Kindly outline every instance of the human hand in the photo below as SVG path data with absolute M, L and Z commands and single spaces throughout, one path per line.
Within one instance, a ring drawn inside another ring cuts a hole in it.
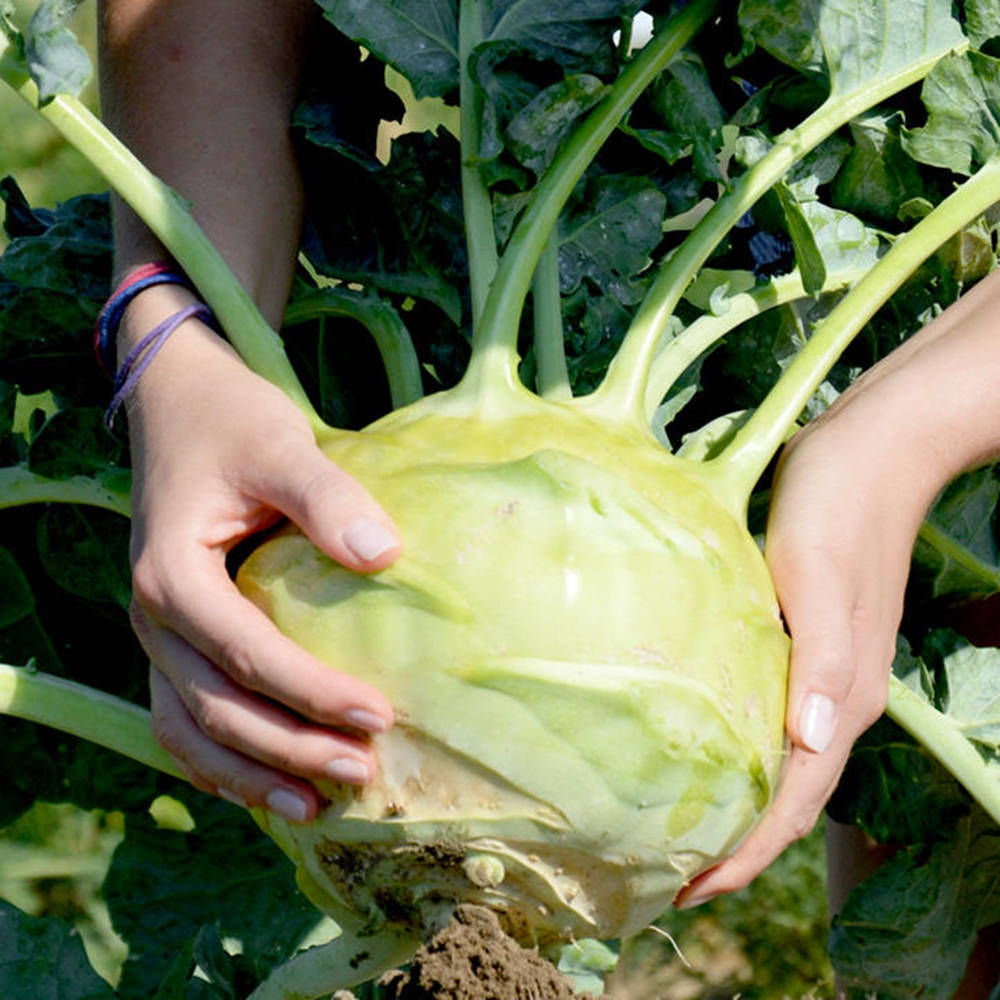
M 133 496 L 133 626 L 151 661 L 151 699 L 155 735 L 197 787 L 243 804 L 264 807 L 300 823 L 314 817 L 321 800 L 311 781 L 318 778 L 362 785 L 374 776 L 376 764 L 367 735 L 390 728 L 393 709 L 376 689 L 315 659 L 279 633 L 265 615 L 239 593 L 226 570 L 226 556 L 235 544 L 287 516 L 333 559 L 355 570 L 370 571 L 389 565 L 401 551 L 391 520 L 357 482 L 333 465 L 316 446 L 308 421 L 280 390 L 252 373 L 225 343 L 197 320 L 189 320 L 173 334 L 141 379 L 128 405 L 135 477 Z M 126 321 L 139 331 L 161 319 L 169 297 L 171 312 L 188 291 L 161 285 L 142 294 L 131 304 Z
M 888 394 L 859 393 L 798 434 L 785 450 L 776 476 L 767 532 L 766 556 L 792 643 L 786 722 L 789 745 L 776 798 L 761 821 L 731 857 L 692 881 L 677 900 L 678 908 L 697 906 L 715 895 L 744 888 L 792 842 L 810 832 L 835 787 L 855 739 L 883 713 L 913 543 L 926 509 L 937 488 L 925 455 L 893 433 L 873 433 L 873 427 L 890 427 Z

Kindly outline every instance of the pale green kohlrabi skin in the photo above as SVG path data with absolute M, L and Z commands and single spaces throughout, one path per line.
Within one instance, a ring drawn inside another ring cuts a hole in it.
M 761 552 L 743 525 L 711 496 L 692 463 L 673 457 L 646 439 L 604 427 L 559 404 L 537 402 L 538 414 L 475 421 L 399 410 L 370 433 L 340 435 L 327 451 L 378 497 L 402 531 L 406 552 L 391 569 L 365 577 L 339 567 L 296 531 L 287 530 L 262 545 L 241 568 L 238 584 L 289 636 L 333 667 L 360 675 L 386 693 L 399 715 L 395 728 L 377 739 L 381 775 L 365 792 L 330 785 L 330 807 L 304 828 L 259 812 L 257 819 L 297 864 L 302 890 L 334 916 L 352 911 L 376 927 L 384 920 L 422 931 L 459 901 L 477 902 L 500 911 L 514 936 L 532 941 L 625 935 L 639 931 L 667 907 L 686 880 L 732 851 L 770 802 L 781 760 L 788 645 Z

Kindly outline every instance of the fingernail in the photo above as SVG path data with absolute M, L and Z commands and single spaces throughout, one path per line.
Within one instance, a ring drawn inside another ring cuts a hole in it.
M 367 766 L 358 759 L 350 757 L 338 757 L 328 762 L 324 769 L 327 776 L 336 781 L 354 784 L 365 784 L 369 779 L 369 772 Z
M 707 893 L 705 894 L 696 894 L 685 898 L 680 902 L 675 904 L 675 909 L 682 911 L 695 908 L 708 902 L 715 897 L 718 893 Z
M 362 709 L 349 709 L 344 714 L 344 721 L 351 726 L 369 732 L 377 733 L 384 732 L 390 728 L 390 722 L 382 717 L 368 710 Z
M 361 517 L 350 523 L 343 533 L 343 542 L 352 553 L 363 561 L 373 561 L 387 551 L 397 546 L 398 541 L 395 535 L 379 522 L 367 517 Z
M 297 823 L 305 822 L 308 811 L 308 805 L 302 797 L 286 789 L 278 788 L 271 791 L 268 795 L 266 801 L 269 810 L 284 818 Z
M 220 797 L 242 808 L 248 808 L 248 803 L 241 797 L 235 793 L 223 787 L 217 787 L 217 792 Z
M 834 735 L 836 716 L 836 706 L 830 697 L 820 694 L 814 693 L 807 696 L 800 711 L 799 730 L 802 741 L 807 748 L 817 753 L 824 753 L 829 747 Z

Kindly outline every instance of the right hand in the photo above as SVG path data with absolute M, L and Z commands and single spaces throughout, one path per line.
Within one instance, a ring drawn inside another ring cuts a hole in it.
M 389 566 L 401 552 L 399 537 L 390 519 L 357 482 L 324 457 L 302 412 L 278 389 L 249 370 L 224 341 L 195 319 L 177 329 L 146 371 L 127 405 L 134 470 L 132 549 L 133 575 L 132 625 L 150 659 L 152 716 L 155 736 L 197 787 L 241 804 L 264 808 L 297 822 L 312 820 L 323 801 L 311 782 L 318 778 L 361 785 L 374 778 L 376 763 L 368 736 L 391 727 L 393 708 L 376 689 L 317 660 L 280 633 L 267 617 L 238 591 L 226 570 L 226 555 L 236 543 L 287 517 L 335 561 L 360 572 Z M 183 290 L 159 286 L 143 293 L 130 304 L 125 325 L 142 332 L 185 303 Z

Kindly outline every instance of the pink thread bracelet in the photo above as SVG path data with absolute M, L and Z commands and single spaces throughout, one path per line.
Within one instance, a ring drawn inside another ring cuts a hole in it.
M 112 430 L 117 413 L 141 377 L 143 373 L 170 336 L 182 323 L 191 318 L 198 318 L 210 324 L 212 320 L 212 313 L 204 303 L 194 303 L 169 316 L 141 339 L 132 349 L 126 357 L 114 378 L 112 389 L 113 395 L 104 416 L 105 427 Z

